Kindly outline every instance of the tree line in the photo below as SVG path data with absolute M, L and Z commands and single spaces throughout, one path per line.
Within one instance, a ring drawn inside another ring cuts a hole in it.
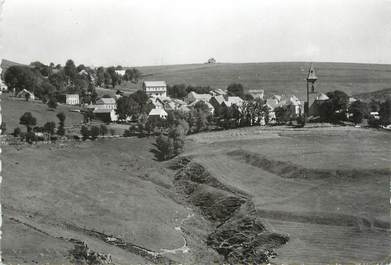
M 135 68 L 127 68 L 123 76 L 117 73 L 116 70 L 123 70 L 123 66 L 117 66 L 92 68 L 81 64 L 76 66 L 73 60 L 67 60 L 64 66 L 57 64 L 51 63 L 47 65 L 37 61 L 33 62 L 29 65 L 17 65 L 9 67 L 4 74 L 4 80 L 9 89 L 17 93 L 25 89 L 31 92 L 45 103 L 51 102 L 49 107 L 55 108 L 57 102 L 65 102 L 65 94 L 79 94 L 81 98 L 81 103 L 94 103 L 98 96 L 95 90 L 95 86 L 99 86 L 109 88 L 115 88 L 115 86 L 120 85 L 122 81 L 130 81 L 136 84 L 141 76 L 141 72 Z

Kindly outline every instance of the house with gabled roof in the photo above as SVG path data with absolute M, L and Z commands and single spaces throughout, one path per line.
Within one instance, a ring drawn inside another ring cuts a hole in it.
M 20 98 L 24 98 L 28 97 L 29 100 L 35 100 L 35 96 L 34 93 L 31 92 L 25 89 L 24 89 L 20 91 L 16 94 L 16 97 Z
M 201 100 L 205 102 L 209 102 L 209 101 L 212 97 L 212 95 L 208 94 L 199 94 L 193 91 L 191 91 L 185 98 L 185 102 L 189 104 L 195 101 L 197 101 Z
M 110 97 L 108 98 L 102 97 L 96 101 L 95 106 L 96 108 L 105 109 L 116 109 L 116 103 L 115 99 L 114 99 Z
M 150 97 L 167 97 L 167 85 L 165 81 L 144 81 L 143 84 L 143 89 L 146 94 Z
M 155 108 L 151 110 L 148 115 L 150 117 L 159 117 L 163 119 L 166 119 L 168 115 L 166 111 L 162 108 L 156 109 L 158 108 Z

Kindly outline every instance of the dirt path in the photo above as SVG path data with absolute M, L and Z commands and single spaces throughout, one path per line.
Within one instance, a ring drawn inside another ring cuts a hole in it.
M 191 250 L 190 249 L 188 246 L 187 240 L 185 236 L 185 232 L 183 230 L 183 225 L 185 222 L 193 217 L 194 217 L 194 213 L 190 212 L 187 216 L 181 220 L 180 225 L 175 227 L 174 229 L 179 232 L 184 242 L 183 246 L 178 248 L 172 249 L 161 249 L 161 251 L 156 253 L 160 255 L 161 255 L 169 253 L 172 254 L 177 254 L 178 252 L 187 253 Z

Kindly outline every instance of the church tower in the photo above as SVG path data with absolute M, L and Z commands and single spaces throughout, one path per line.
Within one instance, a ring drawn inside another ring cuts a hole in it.
M 309 111 L 310 98 L 310 94 L 314 94 L 315 92 L 315 83 L 318 79 L 317 75 L 316 74 L 315 69 L 312 63 L 311 63 L 306 80 L 307 82 L 307 86 L 305 107 L 305 113 L 306 117 L 308 117 Z

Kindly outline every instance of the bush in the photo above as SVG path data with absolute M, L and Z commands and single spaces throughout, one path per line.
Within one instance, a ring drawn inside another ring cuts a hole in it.
M 156 142 L 155 145 L 158 150 L 158 152 L 157 156 L 159 160 L 167 160 L 173 157 L 174 153 L 174 146 L 172 138 L 170 138 L 161 134 L 156 138 Z
M 100 132 L 100 131 L 99 127 L 95 126 L 92 126 L 90 130 L 89 135 L 90 136 L 92 140 L 94 140 L 99 136 Z
M 12 135 L 15 137 L 17 137 L 21 135 L 21 129 L 18 127 L 16 127 L 13 132 Z
M 89 138 L 89 131 L 87 127 L 83 125 L 81 128 L 81 131 L 80 132 L 82 136 L 82 139 L 85 140 Z
M 37 141 L 37 137 L 36 137 L 35 133 L 30 131 L 31 132 L 27 132 L 25 136 L 25 139 L 27 143 L 31 144 L 35 141 Z
M 55 97 L 50 97 L 49 101 L 47 102 L 47 106 L 52 109 L 55 109 L 56 108 L 58 104 L 57 105 L 57 101 Z
M 108 132 L 108 130 L 106 126 L 102 124 L 102 126 L 101 124 L 99 129 L 100 131 L 100 135 L 106 135 Z
M 126 137 L 131 137 L 132 135 L 131 131 L 129 130 L 125 130 L 123 136 Z

